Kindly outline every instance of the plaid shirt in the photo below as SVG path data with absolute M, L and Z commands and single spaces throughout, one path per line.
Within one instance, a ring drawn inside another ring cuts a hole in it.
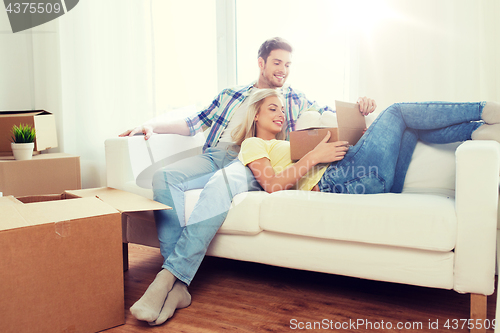
M 186 118 L 185 120 L 190 130 L 190 134 L 194 135 L 200 131 L 210 128 L 203 150 L 216 145 L 226 127 L 231 119 L 234 112 L 250 94 L 251 90 L 254 86 L 255 82 L 250 85 L 224 89 L 213 101 L 207 108 L 190 117 Z M 304 111 L 315 110 L 321 112 L 328 111 L 335 112 L 327 106 L 320 108 L 316 102 L 308 100 L 304 94 L 294 90 L 289 86 L 284 86 L 281 91 L 285 99 L 285 109 L 287 121 L 287 133 L 294 130 L 298 116 Z

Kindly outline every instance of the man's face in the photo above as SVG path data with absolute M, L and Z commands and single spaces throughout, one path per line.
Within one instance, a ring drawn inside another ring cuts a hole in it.
M 272 50 L 265 62 L 263 58 L 259 58 L 260 75 L 258 84 L 260 88 L 278 88 L 283 86 L 288 76 L 290 68 L 291 62 L 291 53 L 287 51 L 281 49 Z

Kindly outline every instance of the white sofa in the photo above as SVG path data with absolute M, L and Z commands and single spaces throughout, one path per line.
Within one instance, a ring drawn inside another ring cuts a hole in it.
M 209 247 L 208 255 L 280 266 L 383 281 L 454 290 L 458 293 L 471 293 L 471 311 L 474 317 L 485 317 L 486 299 L 494 290 L 497 225 L 498 187 L 500 164 L 500 144 L 492 141 L 469 141 L 461 144 L 433 145 L 418 143 L 409 169 L 402 194 L 354 195 L 296 191 L 283 191 L 270 194 L 263 192 L 244 193 L 235 197 L 227 218 Z M 182 157 L 199 153 L 204 141 L 203 134 L 192 137 L 185 137 L 174 135 L 155 135 L 146 143 L 142 136 L 109 139 L 105 141 L 108 186 L 132 192 L 152 198 L 150 182 L 153 169 Z M 124 223 L 123 242 L 159 247 L 154 221 L 151 212 L 129 215 Z M 190 213 L 201 190 L 188 191 L 186 202 L 186 217 Z

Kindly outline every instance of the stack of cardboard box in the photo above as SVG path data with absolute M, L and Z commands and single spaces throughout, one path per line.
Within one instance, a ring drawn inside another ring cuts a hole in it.
M 39 154 L 47 149 L 58 147 L 58 142 L 54 115 L 44 110 L 30 110 L 28 111 L 0 111 L 0 191 L 5 195 L 12 195 L 16 196 L 60 193 L 65 190 L 81 189 L 80 160 L 79 156 L 61 153 Z M 15 161 L 12 155 L 11 145 L 12 127 L 21 124 L 30 125 L 36 129 L 35 149 L 33 160 L 25 161 Z

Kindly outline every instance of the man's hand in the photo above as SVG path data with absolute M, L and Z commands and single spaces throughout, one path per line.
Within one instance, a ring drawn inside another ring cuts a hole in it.
M 153 129 L 152 126 L 146 125 L 142 125 L 144 126 L 139 126 L 133 129 L 125 131 L 125 132 L 119 135 L 119 137 L 132 136 L 133 136 L 139 133 L 143 133 L 144 135 L 144 139 L 147 140 L 150 138 L 153 133 Z
M 360 106 L 360 112 L 365 116 L 366 116 L 371 113 L 375 110 L 377 106 L 374 100 L 366 97 L 362 97 L 358 98 L 357 102 Z
M 153 120 L 147 122 L 142 125 L 130 130 L 128 130 L 118 136 L 122 137 L 129 136 L 133 136 L 139 133 L 144 133 L 144 139 L 147 140 L 151 137 L 153 133 L 162 134 L 177 134 L 187 136 L 191 135 L 190 130 L 187 123 L 184 119 L 171 120 L 166 119 L 158 120 L 153 119 Z

